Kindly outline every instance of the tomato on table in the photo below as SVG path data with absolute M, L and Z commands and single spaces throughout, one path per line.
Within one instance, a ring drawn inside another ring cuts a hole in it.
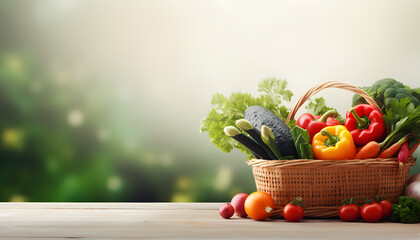
M 297 222 L 301 220 L 304 216 L 304 209 L 301 201 L 302 201 L 300 197 L 298 198 L 297 198 L 290 203 L 286 205 L 283 209 L 283 215 L 286 220 L 290 222 Z
M 383 216 L 383 212 L 382 208 L 379 203 L 375 202 L 371 203 L 368 203 L 362 206 L 361 211 L 361 215 L 362 219 L 366 222 L 376 222 L 380 221 Z
M 388 200 L 384 199 L 378 202 L 382 209 L 383 214 L 382 218 L 386 219 L 387 218 L 391 215 L 392 205 Z
M 350 198 L 343 201 L 344 203 L 339 209 L 339 216 L 342 221 L 350 222 L 351 221 L 356 221 L 360 216 L 360 207 L 354 203 L 353 202 L 354 198 Z

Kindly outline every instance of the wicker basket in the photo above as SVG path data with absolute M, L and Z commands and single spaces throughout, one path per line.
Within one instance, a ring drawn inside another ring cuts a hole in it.
M 329 218 L 338 216 L 338 208 L 343 200 L 352 197 L 360 197 L 375 198 L 378 194 L 394 203 L 398 201 L 398 197 L 402 194 L 405 188 L 410 168 L 415 164 L 416 158 L 410 157 L 407 163 L 400 167 L 396 158 L 381 159 L 377 158 L 373 159 L 331 160 L 309 160 L 305 159 L 287 160 L 270 160 L 252 159 L 247 162 L 252 168 L 257 190 L 266 192 L 273 196 L 276 204 L 276 215 L 281 215 L 282 207 L 300 195 L 305 207 L 305 217 Z M 310 97 L 325 88 L 336 88 L 348 90 L 361 95 L 369 104 L 379 108 L 375 102 L 367 93 L 355 86 L 349 84 L 337 82 L 325 82 L 309 89 L 298 101 L 292 109 L 286 121 L 293 119 L 300 106 Z

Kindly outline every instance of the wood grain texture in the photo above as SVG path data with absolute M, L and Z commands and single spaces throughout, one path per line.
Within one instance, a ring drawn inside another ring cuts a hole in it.
M 194 239 L 244 238 L 249 239 L 290 239 L 294 238 L 309 239 L 420 239 L 420 224 L 403 224 L 383 222 L 374 224 L 361 222 L 347 223 L 332 219 L 328 220 L 307 219 L 298 223 L 289 223 L 282 219 L 277 219 L 265 221 L 256 221 L 234 217 L 227 220 L 220 217 L 217 210 L 222 203 L 0 203 L 0 239 L 66 239 L 70 238 L 87 239 Z

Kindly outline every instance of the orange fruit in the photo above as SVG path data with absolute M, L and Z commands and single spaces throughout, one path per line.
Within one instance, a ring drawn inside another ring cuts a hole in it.
M 274 208 L 274 204 L 275 206 L 274 200 L 271 195 L 265 192 L 260 191 L 256 191 L 258 192 L 251 193 L 247 198 L 244 203 L 245 211 L 249 217 L 255 220 L 263 220 L 272 215 Z

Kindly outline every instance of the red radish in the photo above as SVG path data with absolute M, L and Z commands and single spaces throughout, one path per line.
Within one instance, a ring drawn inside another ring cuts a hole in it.
M 409 157 L 409 151 L 408 142 L 404 142 L 406 143 L 403 143 L 400 149 L 398 156 L 398 161 L 400 166 L 401 166 L 406 163 Z
M 227 219 L 231 218 L 234 214 L 234 208 L 230 203 L 226 203 L 224 204 L 219 208 L 219 212 L 220 216 L 226 219 Z
M 231 201 L 231 205 L 234 207 L 235 213 L 238 216 L 243 218 L 247 217 L 247 214 L 245 210 L 244 205 L 245 201 L 248 196 L 248 194 L 244 193 L 238 193 L 233 197 Z

